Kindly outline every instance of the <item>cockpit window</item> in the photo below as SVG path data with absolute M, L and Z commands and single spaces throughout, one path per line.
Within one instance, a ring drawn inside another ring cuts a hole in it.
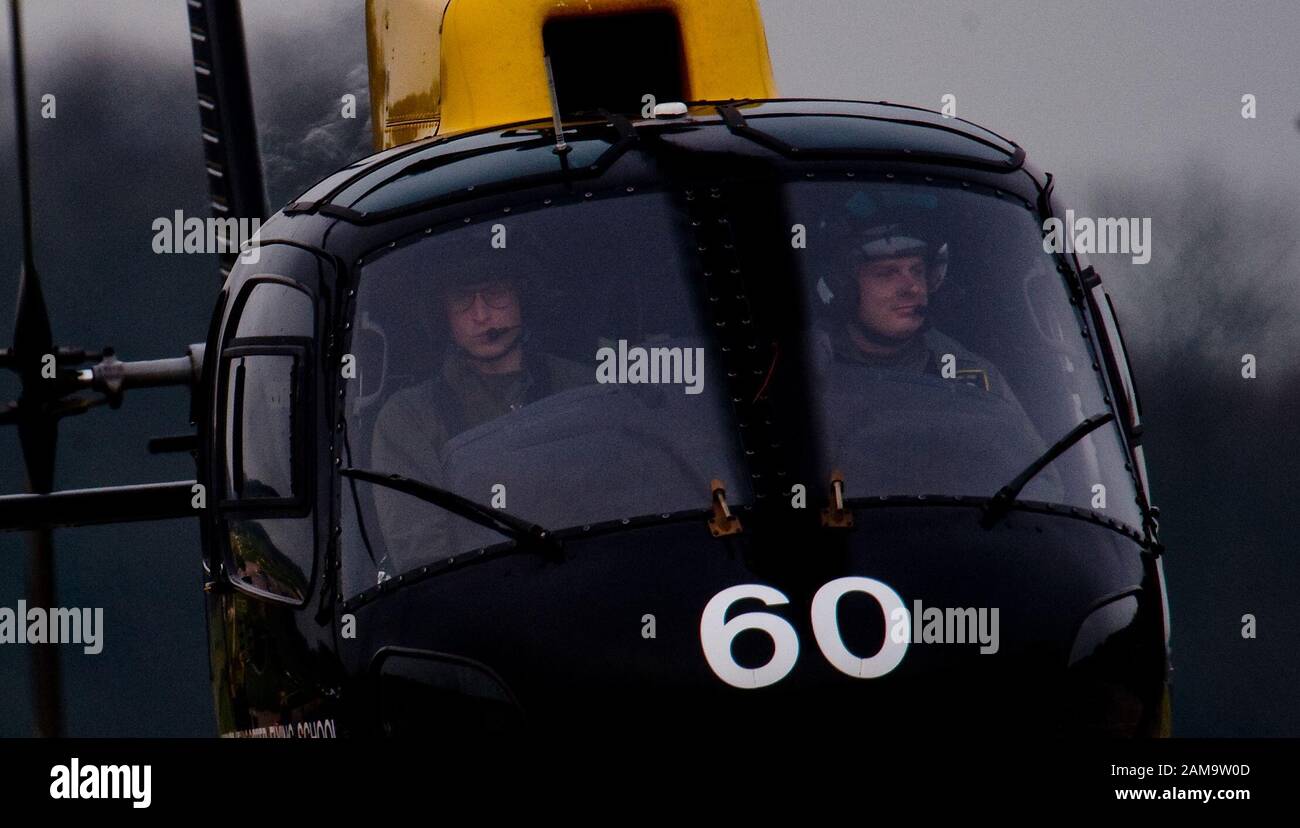
M 1086 417 L 1108 411 L 1097 356 L 1083 333 L 1086 324 L 1042 242 L 1041 226 L 1024 203 L 953 186 L 846 182 L 796 182 L 787 189 L 788 218 L 807 234 L 795 254 L 807 300 L 808 371 L 818 400 L 823 474 L 840 471 L 849 497 L 933 494 L 989 497 Z M 1141 525 L 1118 428 L 1112 424 L 1077 443 L 1024 487 L 1020 498 L 1078 506 L 1135 526 Z
M 633 517 L 709 508 L 711 479 L 723 479 L 736 503 L 747 499 L 746 481 L 719 365 L 690 272 L 685 222 L 668 196 L 653 193 L 549 206 L 424 234 L 365 263 L 359 276 L 351 349 L 357 377 L 346 384 L 346 465 L 419 480 L 553 530 Z M 501 534 L 394 489 L 351 480 L 343 496 L 349 545 L 358 550 L 344 575 L 350 595 L 398 572 L 507 540 Z
M 731 504 L 752 504 L 751 460 L 746 456 L 701 273 L 703 266 L 683 207 L 668 194 L 646 193 L 524 209 L 423 232 L 365 259 L 360 271 L 349 348 L 356 372 L 345 384 L 344 466 L 428 484 L 477 504 L 479 520 L 371 479 L 346 477 L 344 496 L 345 595 L 353 596 L 400 572 L 504 542 L 510 533 L 485 527 L 483 515 L 501 511 L 554 531 L 607 521 L 709 508 L 711 479 L 723 480 Z M 773 306 L 782 320 L 755 319 L 766 328 L 802 335 L 806 363 L 776 369 L 801 371 L 811 410 L 783 428 L 807 430 L 800 455 L 821 479 L 801 481 L 812 494 L 838 471 L 848 498 L 929 495 L 990 497 L 1088 417 L 1110 410 L 1092 335 L 1043 241 L 1039 219 L 1023 202 L 955 184 L 764 179 L 756 188 L 783 188 L 783 200 L 768 200 L 794 235 L 768 240 L 750 290 L 801 289 L 805 301 Z M 1020 498 L 1078 507 L 1138 528 L 1141 522 L 1119 428 L 1111 423 L 1074 444 L 1025 486 Z M 738 227 L 737 245 L 763 245 L 760 234 Z

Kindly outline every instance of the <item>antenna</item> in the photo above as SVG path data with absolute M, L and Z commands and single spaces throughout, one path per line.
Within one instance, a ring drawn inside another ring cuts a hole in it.
M 571 151 L 571 147 L 565 143 L 556 87 L 549 54 L 544 53 L 543 57 L 546 71 L 556 142 L 553 152 L 562 156 Z

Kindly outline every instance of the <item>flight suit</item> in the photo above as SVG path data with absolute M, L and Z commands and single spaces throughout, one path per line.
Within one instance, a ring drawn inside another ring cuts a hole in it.
M 844 328 L 835 332 L 817 331 L 813 345 L 818 372 L 814 385 L 823 407 L 821 418 L 826 468 L 840 468 L 858 495 L 947 493 L 986 496 L 1008 481 L 1047 448 L 1035 426 L 1004 378 L 988 361 L 932 328 L 915 335 L 901 351 L 888 355 L 865 354 Z M 956 370 L 944 372 L 948 363 Z
M 876 355 L 863 352 L 850 337 L 847 329 L 842 328 L 831 334 L 822 334 L 819 338 L 819 360 L 823 369 L 831 362 L 849 363 L 884 369 L 927 374 L 943 378 L 944 357 L 951 353 L 956 375 L 950 379 L 999 395 L 1020 407 L 1008 384 L 998 371 L 985 359 L 973 353 L 951 338 L 931 328 L 914 337 L 902 351 L 892 355 Z
M 452 438 L 479 425 L 507 415 L 535 401 L 567 389 L 594 383 L 594 368 L 545 354 L 524 353 L 524 370 L 510 374 L 487 375 L 476 371 L 459 350 L 450 349 L 437 376 L 393 394 L 380 411 L 373 431 L 370 467 L 378 472 L 398 474 L 441 487 L 445 446 Z M 439 559 L 457 551 L 446 549 L 448 520 L 459 520 L 439 507 L 392 490 L 373 487 L 375 505 L 388 560 L 381 563 L 388 573 L 408 568 L 413 562 Z M 457 492 L 482 503 L 490 493 Z

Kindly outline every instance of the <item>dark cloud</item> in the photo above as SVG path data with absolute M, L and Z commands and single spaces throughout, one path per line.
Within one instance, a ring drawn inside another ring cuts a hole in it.
M 274 211 L 347 162 L 372 154 L 363 3 L 312 3 L 310 14 L 297 13 L 286 19 L 284 6 L 246 4 L 244 13 L 260 140 L 270 207 Z M 349 94 L 356 96 L 355 118 L 344 118 L 342 96 Z

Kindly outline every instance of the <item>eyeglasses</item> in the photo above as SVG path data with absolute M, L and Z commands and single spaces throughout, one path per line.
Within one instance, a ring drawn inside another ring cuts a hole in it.
M 508 307 L 515 298 L 515 288 L 509 282 L 497 282 L 474 288 L 456 288 L 449 291 L 446 295 L 448 305 L 453 312 L 462 313 L 470 309 L 473 305 L 477 297 L 481 297 L 488 308 L 501 309 Z

